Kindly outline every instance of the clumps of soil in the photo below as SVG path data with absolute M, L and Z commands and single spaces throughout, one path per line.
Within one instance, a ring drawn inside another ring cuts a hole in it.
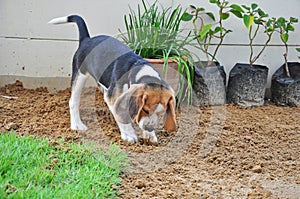
M 246 108 L 230 105 L 213 107 L 195 108 L 182 107 L 177 113 L 178 131 L 169 133 L 162 130 L 157 133 L 159 142 L 157 146 L 145 144 L 142 140 L 138 143 L 134 144 L 123 142 L 120 137 L 119 130 L 112 115 L 105 104 L 101 92 L 96 88 L 86 88 L 81 99 L 81 109 L 82 119 L 90 129 L 86 131 L 74 131 L 70 129 L 70 121 L 68 105 L 70 94 L 70 89 L 51 93 L 45 88 L 33 89 L 25 89 L 20 82 L 0 88 L 0 130 L 5 131 L 13 130 L 20 134 L 30 134 L 55 138 L 63 138 L 67 141 L 73 141 L 81 143 L 92 142 L 103 148 L 112 143 L 118 144 L 124 152 L 128 154 L 130 162 L 130 167 L 122 176 L 119 193 L 119 198 L 297 198 L 300 194 L 300 108 L 276 106 L 268 102 L 264 106 L 255 108 Z

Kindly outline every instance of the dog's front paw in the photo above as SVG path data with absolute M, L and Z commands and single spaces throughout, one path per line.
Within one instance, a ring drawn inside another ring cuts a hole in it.
M 89 128 L 81 122 L 78 123 L 72 123 L 71 125 L 71 129 L 74 130 L 86 130 Z
M 143 137 L 144 141 L 145 141 L 151 144 L 157 144 L 158 142 L 155 131 L 153 130 L 154 131 L 150 131 L 144 130 L 143 133 Z
M 138 140 L 137 136 L 136 136 L 134 128 L 133 128 L 131 123 L 127 124 L 122 124 L 124 123 L 117 122 L 118 125 L 120 129 L 121 135 L 121 137 L 124 141 L 136 143 Z
M 138 140 L 137 136 L 133 133 L 127 133 L 121 132 L 121 138 L 125 141 L 129 142 L 136 143 Z

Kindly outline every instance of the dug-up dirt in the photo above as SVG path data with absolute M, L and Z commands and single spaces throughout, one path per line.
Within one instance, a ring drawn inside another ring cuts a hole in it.
M 268 102 L 262 107 L 252 108 L 245 108 L 231 105 L 199 108 L 191 107 L 182 107 L 177 112 L 178 130 L 172 133 L 161 130 L 157 132 L 159 142 L 157 146 L 149 145 L 141 139 L 138 144 L 130 144 L 122 141 L 117 127 L 112 116 L 103 100 L 103 95 L 95 88 L 86 88 L 81 99 L 81 107 L 82 119 L 90 129 L 86 131 L 74 131 L 70 129 L 68 102 L 70 95 L 70 89 L 51 93 L 45 88 L 34 89 L 24 89 L 21 82 L 17 83 L 0 88 L 0 128 L 2 132 L 13 130 L 20 134 L 32 134 L 54 138 L 63 138 L 67 141 L 73 141 L 81 143 L 87 143 L 91 142 L 104 149 L 111 143 L 118 144 L 129 157 L 130 167 L 123 173 L 119 189 L 119 198 L 187 198 L 191 199 L 212 198 L 300 198 L 300 109 L 293 107 L 280 107 Z

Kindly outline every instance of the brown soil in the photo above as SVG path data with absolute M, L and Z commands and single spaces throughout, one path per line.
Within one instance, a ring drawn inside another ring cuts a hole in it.
M 82 143 L 92 142 L 104 148 L 110 143 L 117 143 L 129 158 L 131 167 L 122 176 L 120 192 L 120 198 L 300 198 L 300 108 L 280 107 L 267 102 L 265 106 L 256 108 L 246 108 L 230 105 L 206 108 L 181 108 L 177 115 L 179 127 L 177 132 L 169 134 L 163 130 L 158 132 L 159 146 L 148 145 L 141 140 L 138 144 L 125 143 L 121 140 L 118 129 L 113 118 L 103 100 L 103 95 L 95 88 L 86 88 L 83 94 L 81 110 L 83 120 L 90 129 L 84 132 L 70 130 L 68 102 L 71 93 L 69 89 L 53 93 L 48 92 L 46 88 L 41 88 L 33 90 L 23 88 L 20 82 L 0 88 L 0 128 L 4 131 L 14 130 L 20 134 L 36 134 L 56 138 L 64 137 L 67 142 L 71 140 Z

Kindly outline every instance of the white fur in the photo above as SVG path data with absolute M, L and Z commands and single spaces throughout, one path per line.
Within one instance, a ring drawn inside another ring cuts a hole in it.
M 138 123 L 138 124 L 140 128 L 140 129 L 144 130 L 144 126 L 147 124 L 149 124 L 150 118 L 148 117 L 142 117 Z
M 142 77 L 146 76 L 150 76 L 160 79 L 159 73 L 152 68 L 152 67 L 148 65 L 144 65 L 140 71 L 136 74 L 136 82 L 138 82 Z
M 158 117 L 156 116 L 158 115 L 154 114 L 152 115 L 151 116 L 151 117 L 145 117 L 141 118 L 140 122 L 138 123 L 140 128 L 142 129 L 143 133 L 143 138 L 149 140 L 150 142 L 157 143 L 157 139 L 156 134 L 154 130 L 152 131 L 148 131 L 144 129 L 145 125 L 152 125 L 153 127 L 153 119 L 152 117 L 154 116 Z
M 145 139 L 149 139 L 151 142 L 156 143 L 158 142 L 155 131 L 149 131 L 145 130 L 146 125 L 147 126 L 154 127 L 158 125 L 158 113 L 159 113 L 165 110 L 163 105 L 159 103 L 153 114 L 148 117 L 142 117 L 138 124 L 139 126 L 143 131 L 143 138 Z
M 59 24 L 68 23 L 68 16 L 63 17 L 55 18 L 49 21 L 48 24 Z
M 159 103 L 157 106 L 156 111 L 155 109 L 154 113 L 159 113 L 163 111 L 164 110 L 164 106 L 163 105 Z
M 141 129 L 144 130 L 145 125 L 146 126 L 150 126 L 154 127 L 158 125 L 158 114 L 162 112 L 163 110 L 164 112 L 164 107 L 163 105 L 159 103 L 153 114 L 152 113 L 149 117 L 145 117 L 141 118 L 140 122 L 138 124 Z
M 134 128 L 133 128 L 131 123 L 127 124 L 124 124 L 117 122 L 119 128 L 121 132 L 121 137 L 124 141 L 131 142 L 136 142 L 138 141 L 137 134 L 136 136 L 135 132 Z
M 149 131 L 145 130 L 143 132 L 143 138 L 148 140 L 153 143 L 157 143 L 158 141 L 157 136 L 156 138 L 156 134 L 154 130 L 153 131 Z
M 158 124 L 158 115 L 155 113 L 150 116 L 150 121 L 149 125 L 153 126 L 157 126 Z
M 124 84 L 123 87 L 122 91 L 123 93 L 126 92 L 129 88 L 128 84 Z
M 79 109 L 80 103 L 80 96 L 85 83 L 87 78 L 87 76 L 79 72 L 77 77 L 72 88 L 72 90 L 71 97 L 69 101 L 70 115 L 71 129 L 76 130 L 87 130 L 88 128 L 83 123 L 81 120 L 80 115 Z
M 115 115 L 115 110 L 114 112 L 115 108 L 114 110 L 114 105 L 109 105 L 107 102 L 106 97 L 104 97 L 105 102 L 106 100 L 106 104 L 107 104 L 110 111 L 113 115 L 114 117 Z
M 99 82 L 97 82 L 98 84 L 102 89 L 102 90 L 104 93 L 107 92 L 108 89 L 102 84 Z
M 115 110 L 114 105 L 110 105 L 107 100 L 107 94 L 105 91 L 104 95 L 104 99 L 109 108 L 109 109 L 113 115 L 117 124 L 119 128 L 121 133 L 121 137 L 124 141 L 131 142 L 137 142 L 138 140 L 137 136 L 136 136 L 134 128 L 133 128 L 131 123 L 127 124 L 120 123 L 116 118 L 115 114 Z
M 152 115 L 150 116 L 152 117 L 145 117 L 141 118 L 140 122 L 138 123 L 140 128 L 143 130 L 143 138 L 145 139 L 149 139 L 151 142 L 156 143 L 157 143 L 157 139 L 156 134 L 154 130 L 152 131 L 148 131 L 144 129 L 146 125 L 147 126 L 152 126 L 157 125 L 153 123 L 157 122 L 157 116 L 158 115 L 154 114 Z M 156 119 L 154 119 L 155 117 Z

